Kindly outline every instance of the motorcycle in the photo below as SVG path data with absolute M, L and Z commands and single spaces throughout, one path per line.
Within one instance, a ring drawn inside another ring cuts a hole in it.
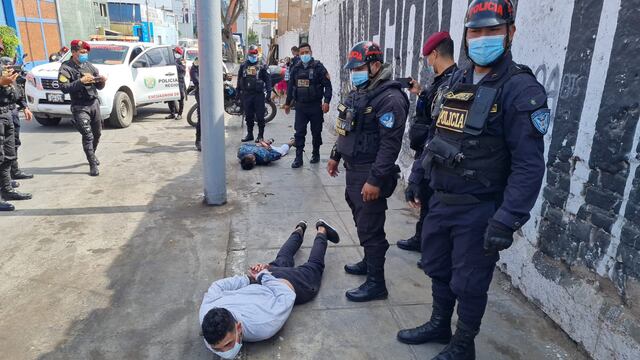
M 236 88 L 231 84 L 232 74 L 224 74 L 224 108 L 225 112 L 231 115 L 236 115 L 240 116 L 244 114 L 241 97 L 240 97 Z M 268 123 L 274 119 L 277 113 L 277 107 L 270 98 L 265 101 L 265 123 Z M 189 111 L 187 114 L 187 121 L 191 126 L 195 127 L 199 120 L 198 117 L 198 104 L 196 103 Z M 186 91 L 190 95 L 195 95 L 195 87 L 191 87 Z

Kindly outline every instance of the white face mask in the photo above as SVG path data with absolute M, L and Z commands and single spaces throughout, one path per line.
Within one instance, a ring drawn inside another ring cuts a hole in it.
M 238 354 L 239 353 L 242 346 L 242 342 L 238 342 L 239 340 L 238 335 L 236 329 L 236 341 L 233 348 L 229 350 L 222 352 L 220 352 L 213 350 L 214 353 L 222 358 L 227 359 L 234 359 Z

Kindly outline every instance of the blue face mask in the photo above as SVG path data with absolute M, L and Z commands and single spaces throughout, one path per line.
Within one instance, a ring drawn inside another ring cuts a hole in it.
M 249 55 L 247 58 L 249 62 L 254 63 L 258 62 L 257 61 L 257 55 Z
M 80 63 L 84 63 L 88 62 L 89 57 L 88 54 L 80 54 L 79 57 L 79 61 Z
M 364 71 L 352 71 L 350 75 L 351 77 L 351 81 L 354 86 L 359 87 L 365 84 L 369 81 L 369 74 L 367 70 L 362 70 Z
M 425 57 L 423 61 L 423 65 L 425 70 L 428 74 L 435 74 L 435 70 L 433 66 L 434 65 L 429 64 L 428 60 L 429 59 Z
M 312 56 L 309 54 L 305 54 L 300 56 L 302 62 L 306 64 L 310 62 L 312 60 Z
M 504 39 L 506 35 L 497 35 L 495 36 L 486 36 L 468 40 L 469 48 L 469 56 L 474 63 L 480 66 L 484 66 L 492 63 L 505 53 Z
M 240 343 L 236 342 L 233 348 L 224 352 L 213 351 L 214 353 L 224 359 L 233 359 L 237 356 L 240 351 L 242 345 L 241 341 Z

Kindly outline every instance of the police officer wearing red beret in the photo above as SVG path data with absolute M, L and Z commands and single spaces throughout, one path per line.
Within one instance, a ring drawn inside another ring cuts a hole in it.
M 100 75 L 97 69 L 89 61 L 90 44 L 81 40 L 73 40 L 70 45 L 72 54 L 71 58 L 63 63 L 59 70 L 58 80 L 63 93 L 70 94 L 71 102 L 71 109 L 73 116 L 73 124 L 82 136 L 83 148 L 90 166 L 90 176 L 99 176 L 99 161 L 95 154 L 101 134 L 102 121 L 98 91 L 105 87 L 106 77 Z
M 431 115 L 431 105 L 440 86 L 448 80 L 457 68 L 453 58 L 454 54 L 454 44 L 448 32 L 436 32 L 429 37 L 422 48 L 423 64 L 427 73 L 433 77 L 433 81 L 430 86 L 423 90 L 418 82 L 414 80 L 410 89 L 411 93 L 418 95 L 415 115 L 409 131 L 410 146 L 415 152 L 415 159 L 420 158 L 428 138 L 433 134 L 435 122 Z M 424 173 L 410 179 L 405 193 L 406 201 L 414 208 L 420 208 L 419 220 L 416 225 L 416 232 L 412 237 L 406 240 L 398 240 L 397 245 L 399 249 L 421 252 L 421 235 L 424 219 L 428 211 L 428 203 L 432 192 L 428 185 L 428 180 L 424 178 Z
M 513 6 L 510 0 L 472 0 L 467 11 L 464 36 L 465 51 L 473 64 L 455 72 L 450 79 L 438 92 L 434 105 L 436 122 L 434 135 L 427 143 L 421 165 L 430 179 L 430 187 L 434 190 L 422 234 L 422 268 L 431 279 L 433 302 L 430 321 L 415 328 L 400 331 L 397 336 L 400 341 L 411 344 L 434 342 L 448 344 L 434 360 L 475 360 L 475 338 L 478 334 L 488 299 L 488 291 L 500 252 L 510 247 L 514 240 L 513 234 L 527 222 L 540 190 L 545 169 L 543 140 L 551 122 L 545 89 L 537 80 L 530 69 L 513 61 L 510 49 L 516 31 Z M 455 335 L 451 331 L 451 319 L 456 302 L 458 318 Z

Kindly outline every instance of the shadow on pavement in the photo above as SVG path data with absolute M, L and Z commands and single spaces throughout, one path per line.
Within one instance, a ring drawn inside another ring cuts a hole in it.
M 121 206 L 101 208 L 65 209 L 58 213 L 51 210 L 23 210 L 21 215 L 31 215 L 39 212 L 54 215 L 68 215 L 94 213 L 147 211 L 138 224 L 136 229 L 104 275 L 110 279 L 108 290 L 112 293 L 108 307 L 91 310 L 84 319 L 74 321 L 66 331 L 65 340 L 57 344 L 55 350 L 43 355 L 38 359 L 169 359 L 210 358 L 199 335 L 197 311 L 203 295 L 213 278 L 220 277 L 224 274 L 224 261 L 213 261 L 226 251 L 229 234 L 229 216 L 234 210 L 233 201 L 223 207 L 206 207 L 196 195 L 201 192 L 200 183 L 191 180 L 198 176 L 199 166 L 195 165 L 186 173 L 173 179 L 170 183 L 157 191 L 148 206 Z

